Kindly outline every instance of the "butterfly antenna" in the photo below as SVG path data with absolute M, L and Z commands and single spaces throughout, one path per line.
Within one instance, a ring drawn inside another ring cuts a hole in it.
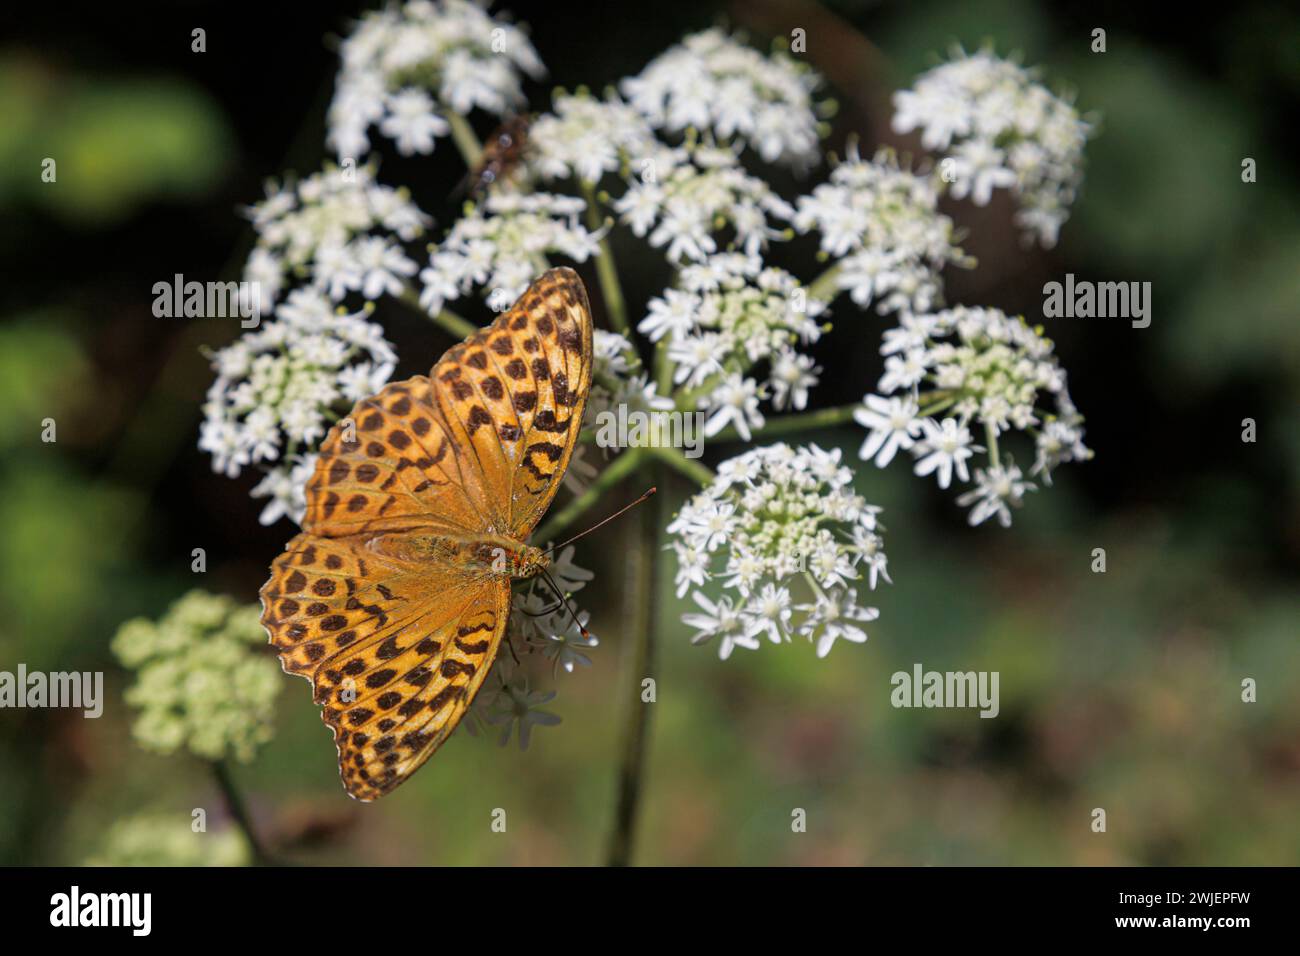
M 657 487 L 652 487 L 637 499 L 585 530 L 565 541 L 548 549 L 545 554 L 549 554 L 566 546 L 603 526 L 607 523 L 617 518 L 632 508 L 653 496 L 657 492 Z
M 542 574 L 572 617 L 579 630 L 580 634 L 584 640 L 589 640 L 591 635 L 587 628 L 582 624 L 572 606 L 551 576 L 547 570 L 543 569 Z

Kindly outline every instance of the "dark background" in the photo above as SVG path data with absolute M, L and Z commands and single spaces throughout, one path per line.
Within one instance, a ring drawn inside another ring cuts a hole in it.
M 1022 250 L 1006 202 L 948 204 L 981 266 L 947 276 L 949 301 L 991 305 L 1041 321 L 1042 283 L 1064 276 L 1154 283 L 1153 324 L 1046 319 L 1098 456 L 1032 496 L 1013 529 L 968 529 L 950 497 L 901 468 L 859 470 L 859 489 L 886 509 L 893 578 L 867 646 L 837 648 L 830 664 L 795 646 L 719 663 L 712 651 L 689 648 L 670 593 L 662 603 L 666 696 L 655 716 L 643 862 L 734 863 L 1294 863 L 1300 855 L 1300 698 L 1297 691 L 1300 430 L 1300 229 L 1294 120 L 1300 95 L 1300 14 L 1293 3 L 1243 2 L 1209 16 L 1172 15 L 1167 4 L 1077 5 L 1008 0 L 825 5 L 775 3 L 511 4 L 552 74 L 528 89 L 534 110 L 546 108 L 550 87 L 603 86 L 636 71 L 685 33 L 722 21 L 748 30 L 759 47 L 799 25 L 840 109 L 828 147 L 841 152 L 848 133 L 916 150 L 888 132 L 888 98 L 956 41 L 1020 52 L 1101 119 L 1082 196 L 1056 250 Z M 228 342 L 232 323 L 153 318 L 152 283 L 172 277 L 235 277 L 252 241 L 238 207 L 260 197 L 266 177 L 316 170 L 324 157 L 323 118 L 337 66 L 332 40 L 362 8 L 355 4 L 139 3 L 125 8 L 43 5 L 5 14 L 0 40 L 0 591 L 0 668 L 107 670 L 111 691 L 104 719 L 90 723 L 57 711 L 0 713 L 0 862 L 79 862 L 94 853 L 109 823 L 144 808 L 185 813 L 211 797 L 209 781 L 182 757 L 161 760 L 135 749 L 108 640 L 125 618 L 157 615 L 191 586 L 190 549 L 208 549 L 206 587 L 251 602 L 290 526 L 260 527 L 247 492 L 257 477 L 221 478 L 197 450 L 198 405 L 211 378 L 197 347 Z M 337 787 L 331 747 L 297 681 L 282 696 L 279 736 L 244 774 L 256 813 L 271 829 L 296 816 L 341 813 L 352 825 L 320 858 L 374 862 L 593 862 L 612 802 L 618 575 L 584 594 L 605 640 L 595 669 L 572 679 L 556 703 L 566 720 L 524 755 L 459 738 L 410 785 L 362 817 Z M 935 669 L 999 668 L 1004 708 L 999 720 L 888 708 L 888 674 L 917 660 Z M 817 402 L 855 401 L 877 379 L 879 322 L 842 300 L 816 357 L 826 369 Z M 410 186 L 440 232 L 455 220 L 448 194 L 464 173 L 454 150 L 441 145 L 430 159 L 383 154 L 382 181 Z M 423 370 L 450 342 L 407 312 L 378 313 L 410 374 Z M 521 798 L 529 809 L 509 844 L 449 819 L 443 808 Z M 663 285 L 662 266 L 618 236 L 633 310 Z M 588 542 L 578 560 L 596 568 L 618 566 L 618 535 Z M 805 279 L 817 273 L 808 242 L 773 257 Z M 819 182 L 825 170 L 774 180 L 789 198 Z M 791 839 L 789 807 L 810 808 L 809 834 Z M 1087 813 L 1107 806 L 1112 832 L 1092 835 Z M 58 186 L 40 183 L 40 159 L 59 157 Z M 1244 676 L 1260 680 L 1260 703 L 1239 703 Z M 815 436 L 854 451 L 860 431 Z M 1108 574 L 1088 572 L 1094 547 L 1108 549 Z M 1108 30 L 1108 53 L 1088 52 L 1093 27 Z M 45 416 L 58 420 L 57 445 L 37 440 Z M 189 52 L 192 27 L 207 29 L 207 53 Z M 1258 183 L 1240 182 L 1244 156 L 1258 160 Z M 1244 417 L 1257 421 L 1258 442 L 1241 443 Z

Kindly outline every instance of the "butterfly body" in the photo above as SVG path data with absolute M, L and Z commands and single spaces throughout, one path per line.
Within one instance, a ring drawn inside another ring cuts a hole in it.
M 366 540 L 363 546 L 376 553 L 412 563 L 448 564 L 480 577 L 503 577 L 507 579 L 527 579 L 539 574 L 551 564 L 549 558 L 538 548 L 524 544 L 508 536 L 487 534 L 476 536 L 423 532 L 397 532 L 382 534 Z
M 326 436 L 309 486 L 303 532 L 289 542 L 261 591 L 262 621 L 286 671 L 309 678 L 324 721 L 333 729 L 343 784 L 352 797 L 368 802 L 391 791 L 426 761 L 460 723 L 496 658 L 508 623 L 512 579 L 533 577 L 549 565 L 547 555 L 526 542 L 555 495 L 577 440 L 593 371 L 592 322 L 585 288 L 572 269 L 552 269 L 537 279 L 507 313 L 452 348 L 425 375 L 390 384 L 362 402 Z

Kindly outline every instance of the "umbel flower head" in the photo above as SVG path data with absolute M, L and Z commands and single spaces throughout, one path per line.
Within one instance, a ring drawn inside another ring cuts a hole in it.
M 995 515 L 1005 527 L 1011 523 L 1010 508 L 1019 506 L 1024 492 L 1033 489 L 1009 457 L 999 450 L 1000 435 L 1017 430 L 1033 437 L 1037 455 L 1031 473 L 1050 483 L 1051 472 L 1059 463 L 1089 459 L 1093 453 L 1083 445 L 1083 421 L 1068 393 L 1065 373 L 1054 356 L 1052 342 L 1020 317 L 1009 317 L 997 309 L 958 307 L 931 315 L 905 315 L 897 327 L 886 332 L 881 350 L 887 364 L 876 394 L 868 394 L 854 418 L 870 432 L 859 453 L 884 468 L 899 450 L 909 450 L 916 457 L 915 474 L 935 475 L 941 487 L 971 480 L 968 463 L 978 452 L 988 452 L 989 468 L 975 472 L 977 489 L 958 498 L 959 505 L 973 505 L 969 521 L 975 525 Z M 988 445 L 978 445 L 971 426 L 976 426 Z
M 868 638 L 861 625 L 878 617 L 877 609 L 859 604 L 858 589 L 864 584 L 873 590 L 881 578 L 889 580 L 877 519 L 879 511 L 851 489 L 852 472 L 841 464 L 839 449 L 827 451 L 815 445 L 794 449 L 783 443 L 753 450 L 720 465 L 715 482 L 688 501 L 667 530 L 681 538 L 670 546 L 679 561 L 676 582 L 679 597 L 690 591 L 701 612 L 684 615 L 682 620 L 697 631 L 692 643 L 703 643 L 718 637 L 720 657 L 726 659 L 737 646 L 756 650 L 764 640 L 782 644 L 797 634 L 815 644 L 818 657 L 825 657 L 838 638 L 860 643 Z M 715 602 L 702 589 L 711 581 L 721 582 L 722 594 Z
M 892 152 L 882 149 L 870 163 L 859 158 L 856 143 L 850 143 L 847 158 L 832 170 L 830 182 L 817 186 L 809 196 L 800 197 L 793 226 L 801 233 L 819 232 L 821 252 L 839 261 L 836 270 L 837 286 L 849 291 L 854 302 L 863 309 L 874 304 L 878 313 L 928 311 L 942 300 L 941 272 L 947 264 L 973 265 L 956 244 L 952 219 L 938 212 L 939 194 L 933 179 L 901 168 Z
M 254 489 L 253 496 L 271 498 L 260 519 L 266 525 L 286 514 L 299 522 L 305 509 L 304 488 L 316 457 L 307 450 L 314 448 L 333 422 L 357 401 L 378 391 L 388 381 L 397 359 L 378 326 L 363 319 L 370 309 L 351 315 L 335 312 L 324 294 L 314 289 L 297 289 L 277 308 L 277 318 L 211 356 L 217 376 L 206 397 L 199 447 L 213 456 L 213 469 L 234 478 L 249 464 L 268 468 L 267 478 Z
M 114 822 L 105 836 L 102 848 L 87 860 L 85 865 L 122 867 L 141 866 L 214 866 L 223 867 L 248 865 L 251 861 L 251 852 L 246 840 L 237 829 L 229 828 L 210 833 L 193 831 L 189 814 L 152 812 L 134 816 Z
M 501 116 L 523 101 L 520 72 L 539 79 L 546 71 L 524 32 L 507 22 L 492 18 L 480 5 L 462 0 L 415 0 L 364 15 L 341 47 L 342 66 L 329 112 L 327 141 L 341 158 L 362 158 L 370 148 L 369 129 L 375 126 L 405 154 L 432 153 L 436 138 L 450 133 L 447 112 L 465 115 L 476 107 Z
M 789 222 L 795 210 L 764 181 L 746 172 L 731 149 L 693 141 L 675 150 L 662 146 L 636 163 L 631 171 L 635 176 L 625 193 L 611 204 L 636 237 L 646 237 L 653 248 L 664 248 L 667 260 L 674 265 L 702 261 L 719 250 L 718 233 L 729 228 L 733 244 L 748 255 L 758 255 L 772 240 L 788 238 L 778 223 Z
M 996 56 L 988 49 L 969 55 L 958 49 L 951 60 L 921 75 L 912 89 L 895 93 L 893 127 L 900 134 L 919 129 L 924 147 L 943 153 L 954 198 L 970 197 L 977 205 L 987 205 L 995 188 L 1011 188 L 1020 203 L 1017 222 L 1046 247 L 1054 246 L 1083 178 L 1083 147 L 1093 128 L 1069 101 L 1052 93 L 1039 81 L 1037 72 Z
M 548 181 L 574 179 L 587 184 L 596 184 L 608 173 L 615 173 L 656 149 L 652 128 L 640 114 L 611 91 L 601 100 L 584 89 L 573 94 L 559 92 L 554 98 L 552 112 L 539 117 L 533 122 L 528 135 L 527 165 L 541 178 Z
M 791 274 L 774 267 L 764 268 L 760 257 L 736 252 L 719 254 L 680 269 L 679 287 L 649 301 L 648 314 L 636 327 L 653 342 L 665 341 L 674 384 L 698 391 L 696 406 L 706 414 L 705 435 L 715 435 L 730 424 L 747 440 L 752 427 L 761 427 L 764 422 L 759 400 L 769 397 L 777 410 L 805 408 L 810 390 L 818 384 L 818 368 L 804 350 L 822 335 L 817 319 L 826 304 L 810 296 Z
M 819 127 L 814 96 L 822 80 L 813 70 L 783 52 L 764 55 L 718 28 L 687 36 L 683 42 L 652 60 L 638 76 L 622 80 L 621 91 L 654 127 L 675 133 L 689 128 L 710 133 L 720 142 L 732 141 L 753 148 L 766 163 L 782 162 L 805 169 L 819 160 Z
M 407 242 L 416 238 L 433 222 L 411 200 L 406 190 L 385 186 L 375 181 L 373 168 L 366 166 L 342 168 L 331 165 L 291 186 L 268 185 L 266 198 L 247 210 L 259 239 L 244 269 L 245 282 L 258 283 L 261 312 L 268 313 L 286 287 L 303 281 L 339 302 L 350 293 L 358 293 L 369 300 L 401 292 L 406 279 L 416 272 L 416 263 L 407 257 L 393 235 Z
M 157 623 L 141 618 L 123 623 L 112 641 L 112 650 L 124 667 L 137 672 L 135 683 L 126 691 L 125 700 L 139 711 L 132 733 L 142 748 L 170 755 L 183 748 L 204 759 L 250 761 L 259 747 L 272 739 L 273 701 L 280 685 L 280 668 L 268 653 L 258 605 L 237 605 L 232 599 L 196 590 L 179 599 Z
M 597 238 L 577 220 L 587 205 L 582 199 L 545 193 L 495 192 L 457 222 L 443 241 L 431 250 L 429 265 L 419 273 L 423 288 L 419 302 L 431 313 L 437 313 L 446 304 L 470 293 L 477 285 L 485 289 L 490 307 L 497 311 L 505 311 L 545 267 L 545 256 L 556 253 L 582 263 L 597 251 Z

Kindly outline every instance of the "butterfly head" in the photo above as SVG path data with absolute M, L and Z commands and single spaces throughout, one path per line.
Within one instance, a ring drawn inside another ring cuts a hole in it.
M 512 571 L 512 577 L 525 579 L 534 577 L 544 572 L 552 564 L 550 556 L 537 547 L 525 545 L 515 553 Z

